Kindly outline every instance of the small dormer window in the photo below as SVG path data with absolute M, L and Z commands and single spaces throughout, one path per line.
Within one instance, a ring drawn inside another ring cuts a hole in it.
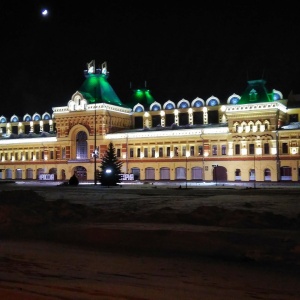
M 250 95 L 250 101 L 257 101 L 257 95 L 258 95 L 256 90 L 254 89 L 253 88 L 250 92 L 249 97 Z
M 166 109 L 169 110 L 174 109 L 174 105 L 171 103 L 169 103 L 166 105 Z
M 230 104 L 237 104 L 240 99 L 237 97 L 232 97 L 230 100 Z
M 210 106 L 216 106 L 218 103 L 216 99 L 211 99 L 208 104 Z
M 152 111 L 156 111 L 160 110 L 160 107 L 157 105 L 153 105 L 152 107 Z

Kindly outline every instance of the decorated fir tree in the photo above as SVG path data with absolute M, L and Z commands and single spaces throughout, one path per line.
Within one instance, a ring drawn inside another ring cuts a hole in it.
M 117 158 L 115 149 L 112 142 L 110 142 L 107 149 L 105 154 L 102 158 L 99 175 L 99 182 L 104 186 L 113 186 L 118 185 L 116 184 L 120 182 L 120 177 L 122 165 L 123 163 Z

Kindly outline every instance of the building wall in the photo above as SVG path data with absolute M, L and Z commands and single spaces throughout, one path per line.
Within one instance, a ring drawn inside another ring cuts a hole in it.
M 241 181 L 275 181 L 280 180 L 299 181 L 299 150 L 300 132 L 299 128 L 281 130 L 277 124 L 285 124 L 290 120 L 289 111 L 281 102 L 244 105 L 218 105 L 211 107 L 176 108 L 168 110 L 133 112 L 129 109 L 100 104 L 84 106 L 77 110 L 66 107 L 54 108 L 53 118 L 42 123 L 38 120 L 1 123 L 2 133 L 0 140 L 0 178 L 38 180 L 40 173 L 55 174 L 56 180 L 68 180 L 76 170 L 80 176 L 80 180 L 94 180 L 95 162 L 98 169 L 101 163 L 101 157 L 105 152 L 110 141 L 112 141 L 123 164 L 123 173 L 134 173 L 138 180 L 150 180 Z M 18 128 L 18 134 L 33 134 L 36 130 L 36 136 L 8 136 L 6 128 Z M 293 121 L 300 110 L 292 108 Z M 135 129 L 135 121 L 137 117 L 143 120 Z M 44 133 L 45 123 L 49 125 L 49 135 Z M 100 152 L 95 161 L 93 156 L 95 148 Z M 201 124 L 194 122 L 201 119 Z M 217 121 L 211 124 L 211 120 Z

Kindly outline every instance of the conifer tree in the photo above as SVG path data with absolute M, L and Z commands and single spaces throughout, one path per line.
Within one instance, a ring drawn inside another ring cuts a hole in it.
M 99 175 L 99 182 L 104 186 L 115 186 L 120 182 L 120 178 L 121 170 L 123 162 L 119 161 L 116 155 L 116 151 L 112 142 L 110 142 L 107 149 L 105 154 L 102 158 Z

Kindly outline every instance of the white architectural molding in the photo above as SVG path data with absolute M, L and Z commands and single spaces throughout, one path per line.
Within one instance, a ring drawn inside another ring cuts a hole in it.
M 42 143 L 51 142 L 49 143 L 57 142 L 57 138 L 55 137 L 45 137 L 43 138 L 30 138 L 14 139 L 0 140 L 0 145 L 12 145 L 21 144 L 19 145 L 30 144 Z

